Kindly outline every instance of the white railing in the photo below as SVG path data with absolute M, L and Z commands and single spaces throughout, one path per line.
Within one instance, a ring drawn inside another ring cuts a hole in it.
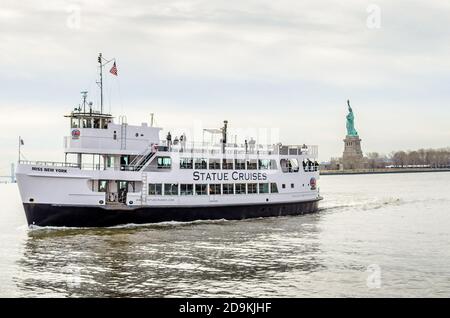
M 313 158 L 318 158 L 318 146 L 314 145 L 284 145 L 280 144 L 268 145 L 259 145 L 226 143 L 225 147 L 225 154 L 258 154 L 281 155 L 304 155 Z M 183 143 L 179 142 L 175 143 L 172 141 L 169 146 L 167 140 L 161 140 L 159 146 L 159 151 L 198 153 L 222 154 L 222 144 L 218 143 L 195 142 Z
M 79 168 L 80 168 L 80 165 L 76 163 L 57 162 L 45 161 L 33 161 L 25 160 L 21 160 L 20 159 L 19 164 L 28 165 L 43 166 L 60 167 Z

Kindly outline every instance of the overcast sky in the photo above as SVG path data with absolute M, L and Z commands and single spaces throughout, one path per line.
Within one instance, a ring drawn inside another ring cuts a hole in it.
M 63 160 L 63 136 L 69 134 L 68 121 L 62 117 L 80 102 L 80 91 L 87 89 L 94 103 L 99 102 L 96 87 L 96 59 L 99 51 L 107 58 L 116 57 L 119 77 L 106 77 L 106 108 L 116 115 L 125 114 L 130 124 L 147 121 L 151 112 L 156 113 L 157 123 L 167 129 L 183 130 L 194 126 L 219 127 L 224 119 L 229 119 L 231 128 L 271 129 L 278 132 L 282 143 L 319 144 L 321 161 L 342 154 L 345 134 L 346 99 L 350 99 L 356 116 L 356 127 L 362 139 L 363 151 L 387 153 L 394 150 L 450 146 L 450 2 L 441 0 L 405 1 L 375 1 L 347 0 L 343 1 L 257 0 L 227 1 L 223 0 L 163 1 L 140 0 L 136 1 L 102 0 L 98 1 L 0 0 L 0 114 L 2 121 L 0 175 L 9 172 L 9 164 L 17 159 L 17 141 L 20 134 L 25 141 L 24 154 L 29 160 Z M 243 138 L 248 138 L 251 132 L 245 132 Z

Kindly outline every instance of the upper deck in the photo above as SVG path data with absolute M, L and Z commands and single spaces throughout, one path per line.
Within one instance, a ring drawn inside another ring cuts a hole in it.
M 318 146 L 314 145 L 284 145 L 280 143 L 267 145 L 261 144 L 256 144 L 252 145 L 247 143 L 227 143 L 223 149 L 223 143 L 197 142 L 187 142 L 169 143 L 165 140 L 161 140 L 159 144 L 159 150 L 171 153 L 188 154 L 186 153 L 197 154 L 204 154 L 227 157 L 231 158 L 235 155 L 239 155 L 276 156 L 306 156 L 312 159 L 318 159 Z
M 136 155 L 141 153 L 146 150 L 149 145 L 158 142 L 161 128 L 153 127 L 149 127 L 147 123 L 142 123 L 140 126 L 136 125 L 129 125 L 124 117 L 119 117 L 119 124 L 114 123 L 112 116 L 107 114 L 101 114 L 97 112 L 74 112 L 64 117 L 70 118 L 70 136 L 64 136 L 64 143 L 65 153 L 90 154 L 99 154 Z

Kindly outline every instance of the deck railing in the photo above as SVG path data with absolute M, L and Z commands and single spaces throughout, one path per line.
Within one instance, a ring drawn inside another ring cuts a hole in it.
M 21 160 L 20 159 L 19 164 L 30 165 L 42 166 L 59 167 L 78 168 L 80 168 L 80 165 L 76 163 L 59 162 L 45 161 L 33 161 L 25 160 Z
M 318 146 L 314 145 L 285 145 L 279 144 L 267 145 L 227 143 L 225 146 L 225 154 L 245 154 L 280 155 L 306 155 L 312 158 L 318 158 Z M 195 153 L 223 154 L 222 144 L 218 143 L 191 142 L 189 143 L 177 142 L 171 141 L 170 143 L 166 140 L 161 140 L 158 149 L 160 151 L 176 152 Z

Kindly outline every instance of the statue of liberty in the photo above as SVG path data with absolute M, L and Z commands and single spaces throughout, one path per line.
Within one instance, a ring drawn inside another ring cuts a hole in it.
M 347 101 L 349 114 L 346 116 L 347 122 L 346 121 L 347 135 L 350 136 L 358 136 L 358 134 L 355 128 L 354 123 L 354 115 L 352 109 L 350 105 L 350 101 L 348 99 Z

